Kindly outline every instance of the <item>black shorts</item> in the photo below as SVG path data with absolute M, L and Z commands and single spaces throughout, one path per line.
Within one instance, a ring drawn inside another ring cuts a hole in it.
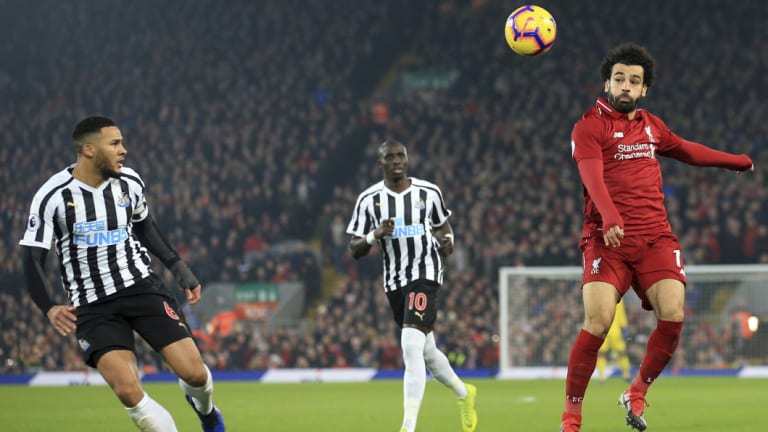
M 396 323 L 401 327 L 405 324 L 430 329 L 432 329 L 437 316 L 437 295 L 440 285 L 436 282 L 428 280 L 417 280 L 396 291 L 390 291 L 386 293 Z
M 157 352 L 174 342 L 192 336 L 175 300 L 164 293 L 163 283 L 157 276 L 151 275 L 128 288 L 97 302 L 78 307 L 76 311 L 77 319 L 76 337 L 82 350 L 85 363 L 95 368 L 99 358 L 109 351 L 123 349 L 135 352 L 134 330 Z

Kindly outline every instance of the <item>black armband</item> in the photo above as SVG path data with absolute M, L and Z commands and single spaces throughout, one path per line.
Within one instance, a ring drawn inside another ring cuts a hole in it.
M 201 284 L 192 272 L 188 265 L 183 261 L 179 260 L 174 263 L 170 268 L 171 271 L 178 284 L 184 289 L 191 289 Z

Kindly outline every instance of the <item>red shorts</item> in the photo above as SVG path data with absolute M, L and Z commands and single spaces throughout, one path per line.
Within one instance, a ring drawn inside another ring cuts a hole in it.
M 650 286 L 663 279 L 675 279 L 685 284 L 686 280 L 681 247 L 676 236 L 669 232 L 624 237 L 621 241 L 621 247 L 606 247 L 602 237 L 584 237 L 580 245 L 583 261 L 583 284 L 596 281 L 610 283 L 623 295 L 632 287 L 642 301 L 644 309 L 652 310 L 645 293 Z

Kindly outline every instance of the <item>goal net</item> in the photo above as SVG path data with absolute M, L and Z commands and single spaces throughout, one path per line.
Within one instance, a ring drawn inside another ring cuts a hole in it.
M 666 372 L 679 374 L 722 373 L 768 376 L 768 269 L 768 265 L 708 265 L 686 267 L 686 319 L 679 347 Z M 499 271 L 500 348 L 499 378 L 564 378 L 572 344 L 583 324 L 583 308 L 581 302 L 581 267 L 503 267 Z M 630 290 L 624 298 L 629 325 L 627 348 L 633 368 L 637 367 L 643 356 L 648 338 L 656 326 L 655 314 L 642 309 L 638 297 Z M 609 374 L 616 369 L 611 366 Z

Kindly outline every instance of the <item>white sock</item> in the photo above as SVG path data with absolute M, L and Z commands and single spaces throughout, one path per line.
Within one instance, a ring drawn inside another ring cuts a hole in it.
M 212 395 L 213 391 L 213 383 L 210 371 L 206 365 L 204 365 L 207 375 L 206 383 L 200 387 L 193 387 L 180 379 L 178 380 L 181 388 L 185 393 L 191 397 L 197 411 L 205 415 L 209 414 L 213 409 Z
M 464 384 L 452 368 L 448 359 L 436 346 L 434 332 L 430 332 L 426 337 L 424 349 L 424 358 L 427 366 L 432 374 L 439 382 L 452 389 L 459 398 L 464 398 L 468 394 Z
M 418 329 L 406 327 L 402 329 L 401 340 L 405 370 L 404 377 L 404 412 L 402 428 L 405 428 L 408 432 L 412 432 L 415 430 L 419 409 L 424 394 L 426 383 L 426 370 L 424 358 L 424 346 L 426 339 L 426 335 Z
M 178 432 L 170 413 L 165 408 L 155 401 L 145 393 L 141 401 L 135 407 L 126 408 L 132 420 L 141 432 Z

